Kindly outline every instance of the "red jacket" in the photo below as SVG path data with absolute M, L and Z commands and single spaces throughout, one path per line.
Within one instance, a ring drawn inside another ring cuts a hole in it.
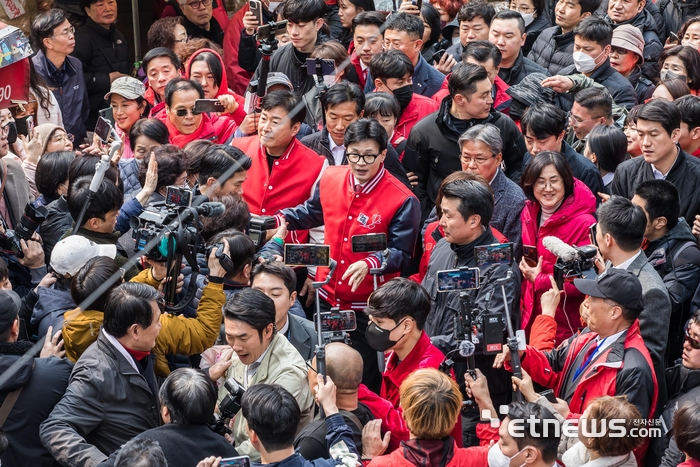
M 241 34 L 243 30 L 243 25 L 242 20 L 246 12 L 249 12 L 249 2 L 245 2 L 241 9 L 232 16 L 226 28 L 223 42 L 224 54 L 226 58 L 225 65 L 225 69 L 228 81 L 228 87 L 236 93 L 243 96 L 253 74 L 241 68 L 238 60 L 238 56 Z
M 389 446 L 390 451 L 398 448 L 401 441 L 409 439 L 408 429 L 402 417 L 402 412 L 400 408 L 399 391 L 400 386 L 407 377 L 416 370 L 428 368 L 438 369 L 445 358 L 444 354 L 433 345 L 426 333 L 422 332 L 420 339 L 404 361 L 399 361 L 397 356 L 394 352 L 390 353 L 386 360 L 386 369 L 382 376 L 383 380 L 379 397 L 361 384 L 358 401 L 365 404 L 376 417 L 383 420 L 382 428 L 384 432 L 388 431 L 392 433 Z M 459 446 L 462 447 L 462 432 L 461 417 L 459 417 L 451 435 Z
M 553 274 L 553 267 L 556 261 L 556 256 L 547 250 L 541 240 L 547 236 L 555 236 L 570 245 L 582 246 L 590 244 L 589 227 L 596 222 L 593 214 L 596 208 L 596 199 L 585 184 L 575 178 L 573 194 L 563 202 L 559 209 L 539 228 L 540 203 L 527 200 L 521 215 L 523 245 L 536 246 L 538 255 L 543 257 L 542 270 L 533 283 L 526 280 L 522 280 L 521 307 L 522 316 L 521 325 L 529 335 L 534 317 L 541 314 L 540 299 L 542 294 L 552 288 L 549 276 Z M 557 344 L 562 342 L 576 331 L 580 322 L 579 307 L 584 297 L 571 283 L 565 284 L 566 300 L 562 299 L 555 316 L 557 323 Z
M 164 107 L 158 114 L 152 117 L 157 118 L 164 122 L 168 128 L 170 143 L 175 145 L 183 149 L 189 142 L 200 139 L 204 139 L 209 140 L 216 144 L 225 144 L 232 136 L 237 126 L 234 120 L 227 116 L 220 116 L 216 114 L 209 115 L 205 113 L 201 115 L 202 119 L 201 123 L 197 130 L 193 133 L 188 135 L 181 134 L 171 122 Z
M 242 186 L 244 192 L 243 197 L 249 207 L 251 214 L 258 215 L 274 215 L 277 211 L 287 208 L 294 207 L 303 203 L 312 196 L 313 192 L 327 162 L 325 157 L 319 155 L 300 143 L 294 138 L 285 154 L 276 161 L 271 173 L 268 164 L 266 151 L 261 144 L 258 134 L 247 137 L 234 139 L 231 145 L 240 149 L 253 160 L 252 166 L 248 171 L 246 180 Z M 308 231 L 304 230 L 289 235 L 286 240 L 304 243 L 308 242 Z
M 626 395 L 630 403 L 636 405 L 644 420 L 653 417 L 658 399 L 658 385 L 651 358 L 639 330 L 639 321 L 635 320 L 627 331 L 623 342 L 619 339 L 599 353 L 595 357 L 571 387 L 567 387 L 570 373 L 576 371 L 577 357 L 598 334 L 593 332 L 587 332 L 571 338 L 567 345 L 563 345 L 547 353 L 540 351 L 528 345 L 522 361 L 522 368 L 529 373 L 533 381 L 545 387 L 553 389 L 556 396 L 569 401 L 569 408 L 571 412 L 567 418 L 577 420 L 592 401 L 601 396 Z M 645 465 L 642 461 L 649 442 L 648 437 L 644 444 L 634 451 L 639 465 Z M 511 370 L 510 361 L 505 361 L 506 369 Z
M 494 101 L 492 105 L 494 109 L 507 115 L 509 115 L 510 106 L 512 99 L 505 91 L 510 87 L 500 77 L 496 76 L 495 78 L 493 87 L 495 91 Z M 440 104 L 444 98 L 449 95 L 448 84 L 449 75 L 447 75 L 440 90 L 430 98 Z
M 414 93 L 411 100 L 399 119 L 395 128 L 395 133 L 397 132 L 408 139 L 411 130 L 416 123 L 426 116 L 438 110 L 439 104 L 430 98 Z

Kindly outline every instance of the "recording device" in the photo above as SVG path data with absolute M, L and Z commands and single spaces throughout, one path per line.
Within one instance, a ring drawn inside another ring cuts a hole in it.
M 310 76 L 319 75 L 319 69 L 321 76 L 325 76 L 332 75 L 336 74 L 335 61 L 331 59 L 311 58 L 307 58 L 306 61 L 307 74 Z
M 387 250 L 387 237 L 385 233 L 379 233 L 377 234 L 371 234 L 355 235 L 351 237 L 352 249 L 352 253 L 367 253 Z
M 252 215 L 249 223 L 248 236 L 252 239 L 256 247 L 256 250 L 259 250 L 265 242 L 267 233 L 267 230 L 275 229 L 277 225 L 274 217 L 270 216 L 260 216 Z
M 75 224 L 72 235 L 76 235 L 84 219 L 85 215 L 94 195 L 100 187 L 106 172 L 110 166 L 111 159 L 120 147 L 122 143 L 118 136 L 115 132 L 115 139 L 110 146 L 109 154 L 102 156 L 99 162 L 96 163 L 94 175 L 89 186 L 88 197 L 80 212 Z
M 565 282 L 572 282 L 576 278 L 594 279 L 597 275 L 595 268 L 595 257 L 598 251 L 596 247 L 591 245 L 587 245 L 582 247 L 573 247 L 565 243 L 557 237 L 550 236 L 542 238 L 543 244 L 547 250 L 557 256 L 557 260 L 553 268 L 553 275 L 558 288 L 562 290 Z
M 193 113 L 220 113 L 225 112 L 225 108 L 223 104 L 217 99 L 197 99 L 193 109 Z
M 234 417 L 241 410 L 241 400 L 245 391 L 242 385 L 237 382 L 234 378 L 230 378 L 225 381 L 224 386 L 227 392 L 219 404 L 219 413 L 215 413 L 209 421 L 208 424 L 211 430 L 223 436 L 227 434 L 231 435 L 231 431 L 225 421 Z
M 446 292 L 466 290 L 478 289 L 480 285 L 479 268 L 468 268 L 464 267 L 458 269 L 438 271 L 437 274 L 437 292 Z
M 381 252 L 383 259 L 379 268 L 370 268 L 369 273 L 373 278 L 373 289 L 376 291 L 378 287 L 378 276 L 383 274 L 387 266 L 389 258 L 391 254 L 391 250 L 387 248 Z M 379 371 L 383 373 L 385 368 L 385 356 L 383 352 L 377 352 L 377 359 Z
M 98 116 L 103 118 L 113 126 L 114 124 L 113 110 L 111 106 L 109 107 L 98 111 Z
M 289 266 L 315 266 L 328 267 L 330 263 L 330 246 L 326 245 L 306 244 L 284 244 L 284 263 Z
M 669 42 L 672 43 L 680 43 L 680 41 L 679 36 L 675 33 L 671 31 L 670 33 L 669 31 Z
M 258 22 L 259 27 L 263 24 L 262 17 L 262 9 L 260 0 L 250 0 L 249 3 L 250 7 L 250 11 L 255 17 Z
M 592 225 L 589 228 L 590 235 L 592 244 L 597 248 L 599 247 L 597 240 L 597 223 Z
M 477 266 L 489 266 L 495 264 L 512 264 L 513 260 L 513 243 L 504 243 L 502 244 L 496 244 L 477 246 L 474 248 L 475 252 L 475 257 L 477 262 Z
M 355 312 L 351 310 L 345 310 L 341 311 L 332 309 L 330 312 L 321 312 L 321 332 L 324 333 L 345 332 L 354 331 L 356 328 L 356 319 Z
M 541 396 L 546 398 L 550 403 L 555 404 L 557 403 L 557 401 L 556 397 L 555 397 L 552 389 L 548 389 L 538 394 Z
M 321 320 L 319 289 L 324 285 L 329 283 L 333 275 L 337 265 L 336 261 L 332 259 L 329 259 L 329 271 L 324 281 L 315 281 L 311 284 L 315 292 L 316 316 L 316 329 L 318 330 L 323 328 Z M 322 333 L 317 332 L 317 343 L 314 350 L 314 354 L 316 359 L 317 368 L 316 369 L 318 374 L 322 375 L 325 383 L 326 379 L 325 343 Z
M 94 132 L 104 144 L 107 142 L 112 131 L 112 127 L 110 123 L 104 118 L 100 116 L 97 121 Z
M 256 110 L 257 102 L 257 98 L 258 80 L 251 80 L 246 90 L 244 107 L 245 105 L 246 114 L 253 114 Z
M 287 28 L 288 20 L 285 20 L 277 22 L 270 22 L 264 25 L 261 25 L 258 29 L 256 35 L 257 40 L 260 41 L 266 40 L 274 36 L 285 34 L 287 32 Z
M 26 119 L 26 123 L 27 133 L 26 138 L 27 136 L 27 141 L 30 141 L 31 139 L 34 127 L 35 127 L 34 118 L 31 114 Z
M 219 242 L 206 248 L 206 258 L 209 258 L 213 250 L 216 250 L 215 256 L 219 261 L 220 265 L 223 267 L 227 274 L 233 273 L 235 269 L 235 265 L 229 255 L 224 252 L 224 243 Z
M 3 220 L 2 223 L 5 230 L 5 234 L 0 234 L 0 244 L 4 250 L 11 252 L 18 258 L 24 258 L 24 254 L 21 245 L 20 240 L 29 241 L 38 227 L 46 218 L 48 214 L 48 209 L 44 206 L 35 207 L 30 202 L 26 206 L 19 223 L 14 230 L 8 229 Z
M 270 22 L 265 25 L 261 25 L 256 32 L 256 39 L 259 43 L 259 47 L 262 57 L 259 70 L 257 90 L 257 98 L 255 101 L 255 112 L 260 112 L 260 107 L 262 99 L 266 94 L 267 86 L 267 80 L 269 69 L 270 58 L 278 46 L 278 41 L 275 36 L 286 33 L 288 20 L 284 20 L 279 22 Z
M 168 186 L 166 189 L 166 195 L 165 202 L 166 206 L 173 207 L 183 206 L 187 207 L 191 206 L 193 194 L 192 190 L 187 189 L 179 186 Z
M 240 456 L 238 457 L 234 457 L 222 459 L 219 464 L 219 467 L 251 467 L 249 456 Z
M 539 260 L 536 246 L 527 245 L 523 245 L 523 257 L 526 263 L 531 267 L 535 267 Z

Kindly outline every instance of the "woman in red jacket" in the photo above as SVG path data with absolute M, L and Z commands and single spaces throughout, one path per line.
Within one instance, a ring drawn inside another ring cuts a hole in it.
M 545 151 L 536 155 L 525 168 L 522 175 L 521 185 L 528 200 L 521 214 L 523 247 L 524 253 L 520 266 L 523 276 L 521 300 L 522 326 L 528 333 L 536 316 L 541 314 L 540 297 L 551 288 L 550 276 L 557 259 L 555 255 L 547 250 L 542 243 L 543 237 L 554 236 L 570 245 L 581 246 L 590 244 L 589 227 L 596 222 L 593 216 L 596 206 L 595 197 L 583 183 L 573 177 L 570 167 L 562 155 L 557 152 Z M 575 333 L 579 324 L 579 307 L 584 297 L 572 284 L 565 284 L 564 289 L 565 297 L 557 309 L 555 318 L 557 324 L 556 345 Z M 533 253 L 528 257 L 528 246 Z

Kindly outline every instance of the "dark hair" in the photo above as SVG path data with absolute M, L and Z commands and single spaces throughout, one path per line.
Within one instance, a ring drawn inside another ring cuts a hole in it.
M 313 51 L 309 56 L 309 58 L 317 58 L 333 60 L 337 70 L 338 79 L 343 76 L 344 76 L 347 71 L 343 64 L 349 57 L 347 50 L 341 43 L 336 40 L 329 40 L 329 41 L 316 45 Z
M 92 198 L 87 210 L 83 218 L 83 223 L 80 228 L 92 218 L 98 218 L 104 220 L 107 213 L 120 209 L 123 203 L 123 194 L 119 188 L 110 180 L 105 177 L 98 189 L 96 193 L 92 194 Z M 69 185 L 69 190 L 67 200 L 69 211 L 74 221 L 77 221 L 80 213 L 88 198 L 90 192 L 89 188 L 93 177 L 85 176 L 79 178 Z
M 435 208 L 438 219 L 442 216 L 442 209 L 441 207 L 443 196 L 444 187 L 457 181 L 477 181 L 487 188 L 493 197 L 493 191 L 489 183 L 481 176 L 465 171 L 456 171 L 446 177 L 441 183 L 436 196 Z
M 595 16 L 589 16 L 580 21 L 573 29 L 574 36 L 578 36 L 585 40 L 595 42 L 603 48 L 611 44 L 613 29 L 610 23 L 601 17 Z M 583 10 L 583 3 L 581 3 L 582 8 Z
M 174 29 L 176 25 L 183 25 L 183 18 L 180 16 L 172 16 L 159 19 L 152 24 L 147 33 L 147 45 L 150 50 L 160 47 L 171 49 L 173 49 L 175 45 Z M 145 64 L 143 69 L 146 69 Z
M 375 141 L 378 145 L 380 152 L 385 150 L 387 147 L 388 137 L 385 129 L 377 120 L 368 118 L 362 118 L 350 124 L 347 128 L 344 137 L 344 145 L 346 149 L 352 144 L 369 140 Z
M 381 30 L 386 21 L 385 16 L 379 12 L 373 10 L 371 11 L 363 11 L 359 13 L 354 17 L 352 22 L 353 26 L 353 31 L 356 26 L 360 25 L 364 26 L 373 25 L 377 26 Z
M 232 146 L 217 144 L 213 144 L 207 151 L 201 160 L 199 169 L 198 178 L 200 186 L 204 186 L 209 178 L 215 178 L 222 185 L 236 173 L 250 169 L 252 165 L 252 159 L 249 157 L 238 148 Z M 224 175 L 228 173 L 232 168 L 236 168 L 228 176 L 225 180 L 218 180 Z
M 581 14 L 588 13 L 586 12 L 593 14 L 600 6 L 602 2 L 601 0 L 579 0 L 578 2 L 581 8 Z
M 68 19 L 64 10 L 54 8 L 39 14 L 32 23 L 30 36 L 34 47 L 43 51 L 46 51 L 43 40 L 54 35 L 54 30 Z
M 496 19 L 505 20 L 516 20 L 521 35 L 525 33 L 526 27 L 522 15 L 518 11 L 505 9 L 507 10 L 502 10 L 496 13 L 492 19 L 492 21 Z M 537 11 L 537 7 L 535 4 L 536 11 L 539 17 L 544 2 L 540 1 L 540 11 Z
M 673 435 L 679 450 L 694 460 L 700 459 L 700 403 L 695 400 L 691 400 L 682 404 L 675 414 L 673 424 Z
M 596 125 L 590 132 L 587 137 L 587 143 L 591 152 L 593 152 L 596 156 L 598 166 L 603 170 L 614 173 L 616 169 L 627 157 L 627 140 L 626 136 L 622 130 L 616 126 L 600 125 Z
M 120 276 L 116 274 L 120 268 L 119 264 L 113 259 L 105 256 L 98 256 L 88 260 L 75 276 L 71 279 L 70 288 L 71 297 L 76 305 L 84 308 L 89 306 L 89 310 L 104 311 L 106 300 L 110 291 L 121 284 Z M 87 299 L 103 285 L 111 282 L 110 287 L 102 294 L 90 303 L 83 303 Z
M 477 83 L 488 79 L 488 75 L 486 69 L 482 66 L 463 62 L 456 65 L 447 80 L 450 97 L 454 99 L 456 94 L 462 94 L 466 96 L 470 96 L 476 92 Z
M 136 121 L 131 128 L 129 134 L 129 143 L 132 150 L 134 150 L 137 137 L 144 136 L 162 145 L 165 145 L 169 143 L 169 133 L 166 125 L 161 120 L 154 118 L 143 118 Z
M 700 21 L 700 16 L 696 16 L 688 18 L 685 22 L 684 22 L 679 31 L 678 36 L 682 42 L 683 37 L 684 37 L 687 30 L 692 24 L 699 23 Z
M 391 93 L 385 92 L 374 92 L 368 94 L 365 101 L 364 112 L 363 116 L 367 118 L 373 118 L 377 115 L 388 117 L 392 116 L 396 118 L 397 122 L 401 114 L 401 110 L 397 100 Z
M 187 155 L 188 161 L 187 159 L 188 164 L 187 169 L 188 175 L 194 175 L 198 176 L 201 170 L 202 160 L 210 148 L 214 144 L 211 140 L 199 139 L 198 140 L 194 140 L 185 145 L 184 150 Z
M 626 117 L 625 118 L 623 128 L 624 128 L 635 122 L 640 109 L 642 108 L 644 104 L 638 104 L 633 107 L 629 111 Z
M 275 90 L 267 93 L 261 102 L 261 110 L 270 111 L 275 108 L 280 107 L 286 112 L 289 119 L 290 126 L 303 122 L 306 116 L 306 106 L 302 103 L 302 99 L 297 95 L 287 90 Z
M 326 3 L 322 0 L 288 0 L 285 4 L 282 11 L 282 17 L 292 23 L 304 23 L 315 22 L 316 20 L 324 18 L 326 13 Z
M 48 85 L 47 85 L 42 77 L 36 70 L 36 68 L 32 60 L 28 60 L 30 73 L 29 84 L 30 91 L 37 97 L 39 106 L 43 109 L 43 111 L 50 119 L 51 115 L 51 92 Z
M 207 240 L 207 244 L 212 245 L 219 243 L 227 242 L 229 247 L 229 255 L 234 265 L 234 270 L 230 273 L 227 272 L 227 276 L 233 277 L 241 273 L 245 267 L 253 264 L 256 252 L 255 243 L 246 235 L 242 231 L 231 229 L 219 232 Z
M 634 121 L 636 125 L 641 120 L 660 123 L 670 137 L 674 130 L 680 128 L 681 115 L 679 109 L 672 103 L 664 99 L 652 99 L 640 108 Z
M 301 411 L 298 403 L 292 394 L 280 385 L 256 384 L 245 391 L 241 403 L 242 415 L 246 420 L 249 428 L 255 432 L 264 448 L 269 453 L 292 447 L 296 436 L 297 428 L 301 418 Z
M 104 308 L 104 315 L 103 328 L 107 333 L 116 338 L 124 337 L 132 325 L 137 324 L 144 328 L 148 328 L 153 322 L 153 311 L 150 302 L 157 301 L 161 296 L 155 288 L 145 284 L 134 282 L 129 282 L 120 285 L 111 291 L 108 296 Z
M 410 316 L 415 322 L 419 330 L 423 329 L 431 307 L 431 300 L 426 290 L 417 282 L 404 278 L 394 278 L 372 293 L 368 300 L 368 308 L 364 311 L 372 317 L 392 319 L 396 325 L 405 318 Z
M 478 17 L 482 17 L 487 25 L 490 25 L 492 20 L 496 13 L 494 6 L 482 0 L 474 0 L 466 3 L 461 6 L 457 14 L 457 18 L 458 22 L 469 22 Z
M 283 280 L 285 286 L 288 290 L 290 295 L 296 291 L 296 287 L 297 279 L 294 270 L 290 267 L 278 261 L 271 261 L 257 264 L 253 269 L 250 279 L 251 288 L 256 277 L 261 274 L 266 274 L 277 277 Z
M 80 177 L 88 176 L 92 178 L 96 171 L 96 165 L 100 160 L 100 156 L 88 154 L 85 154 L 79 157 L 75 157 L 72 161 L 69 167 L 68 173 L 69 187 Z M 118 184 L 121 190 L 122 185 L 119 171 L 113 163 L 110 163 L 104 178 Z
M 217 389 L 210 379 L 202 372 L 191 368 L 179 368 L 172 372 L 163 383 L 158 392 L 160 404 L 168 409 L 172 423 L 180 425 L 206 425 L 214 413 L 217 400 Z
M 347 0 L 351 3 L 357 8 L 361 9 L 364 11 L 376 11 L 375 7 L 374 2 L 373 0 Z
M 10 279 L 9 278 L 9 270 L 7 264 L 7 262 L 2 258 L 0 258 L 0 280 Z
M 664 80 L 660 79 L 657 83 L 657 88 L 663 85 L 668 91 L 674 101 L 679 98 L 685 96 L 690 95 L 691 91 L 686 81 L 677 77 L 672 79 L 666 79 Z
M 425 2 L 422 6 L 420 15 L 425 22 L 429 25 L 431 32 L 428 41 L 422 45 L 424 49 L 439 41 L 442 33 L 441 26 L 440 14 L 432 4 Z
M 167 460 L 163 451 L 158 441 L 148 438 L 133 438 L 121 447 L 116 456 L 114 467 L 167 467 Z
M 590 423 L 603 422 L 615 420 L 619 424 L 622 420 L 624 428 L 630 431 L 637 425 L 642 417 L 636 406 L 629 402 L 626 395 L 619 396 L 603 396 L 597 398 L 589 404 L 589 415 L 587 419 L 581 419 L 581 423 L 587 425 L 590 432 Z M 602 436 L 595 436 L 590 439 L 588 449 L 596 452 L 602 457 L 607 457 L 627 455 L 643 443 L 643 437 L 633 436 L 618 437 L 608 432 Z
M 379 79 L 385 83 L 390 78 L 400 79 L 409 74 L 412 76 L 414 72 L 414 66 L 406 54 L 399 50 L 393 49 L 388 51 L 376 54 L 370 59 L 370 74 L 372 79 Z
M 574 101 L 586 109 L 591 113 L 593 118 L 605 117 L 609 122 L 612 118 L 612 108 L 613 100 L 611 94 L 604 88 L 590 87 L 582 90 L 577 93 L 574 98 Z
M 647 219 L 645 214 L 641 207 L 635 205 L 628 199 L 621 196 L 613 195 L 609 200 L 599 206 L 596 212 L 596 216 L 598 220 L 598 228 L 601 234 L 610 234 L 622 250 L 626 252 L 631 252 L 639 249 L 643 241 L 647 223 Z
M 232 297 L 224 304 L 223 309 L 224 318 L 228 320 L 234 320 L 244 322 L 253 328 L 258 331 L 261 341 L 263 332 L 268 326 L 273 325 L 273 336 L 276 331 L 275 326 L 276 318 L 275 305 L 272 299 L 267 296 L 262 292 L 254 289 L 246 288 Z
M 164 57 L 169 58 L 173 66 L 178 70 L 181 68 L 182 64 L 180 59 L 174 51 L 169 48 L 163 47 L 157 47 L 151 49 L 144 55 L 142 63 L 142 67 L 145 73 L 147 74 L 149 64 L 153 60 L 160 57 Z
M 471 41 L 463 48 L 462 55 L 462 60 L 466 61 L 467 57 L 471 57 L 481 64 L 488 62 L 491 58 L 493 61 L 494 67 L 498 68 L 500 66 L 502 59 L 502 55 L 499 49 L 494 44 L 489 41 Z
M 458 180 L 441 186 L 443 199 L 456 199 L 460 201 L 458 211 L 465 221 L 472 215 L 479 215 L 481 225 L 488 229 L 493 215 L 494 205 L 494 200 L 493 193 L 484 184 L 477 180 Z
M 673 104 L 679 109 L 682 122 L 687 123 L 689 131 L 700 126 L 700 97 L 693 95 L 686 95 L 674 100 Z
M 657 180 L 653 179 L 641 183 L 635 190 L 635 194 L 645 201 L 645 210 L 650 221 L 662 217 L 666 218 L 667 222 L 667 227 L 669 230 L 673 228 L 677 225 L 680 212 L 680 201 L 678 191 L 674 184 L 666 180 Z
M 200 61 L 204 62 L 207 66 L 214 79 L 214 83 L 218 89 L 222 86 L 223 69 L 223 65 L 220 58 L 211 52 L 205 51 L 204 52 L 200 52 L 193 56 L 189 62 L 186 72 L 188 77 L 191 78 L 191 69 L 193 64 Z M 223 83 L 224 86 L 227 86 L 227 83 Z
M 59 185 L 65 183 L 68 178 L 69 167 L 76 156 L 74 152 L 61 151 L 44 154 L 37 163 L 35 177 L 35 181 L 37 189 L 46 199 L 52 200 L 57 198 L 57 192 Z
M 177 77 L 168 82 L 166 86 L 164 98 L 167 107 L 172 107 L 173 96 L 176 92 L 193 90 L 198 93 L 200 99 L 204 99 L 204 92 L 200 84 L 193 80 L 189 80 L 181 77 Z
M 520 121 L 523 136 L 530 132 L 536 139 L 545 139 L 554 136 L 558 137 L 565 131 L 567 122 L 567 117 L 565 112 L 559 108 L 553 105 L 545 103 L 536 103 L 527 108 Z M 540 177 L 538 172 L 537 177 Z
M 561 177 L 563 181 L 565 190 L 564 200 L 572 195 L 574 190 L 574 177 L 571 169 L 565 158 L 560 152 L 548 151 L 544 151 L 535 155 L 526 166 L 523 171 L 521 179 L 521 186 L 525 195 L 530 201 L 537 202 L 535 197 L 533 188 L 545 167 L 552 165 Z
M 514 438 L 519 451 L 528 446 L 536 447 L 541 453 L 543 462 L 549 464 L 553 463 L 557 458 L 557 451 L 560 440 L 559 431 L 559 423 L 551 411 L 547 408 L 539 404 L 531 402 L 514 402 L 509 405 L 508 415 L 507 416 L 511 421 L 518 420 L 523 429 L 527 423 L 528 428 L 520 431 L 522 435 Z
M 424 26 L 422 21 L 418 16 L 404 12 L 393 16 L 386 26 L 386 30 L 389 30 L 402 32 L 406 32 L 409 37 L 422 40 L 424 31 Z
M 357 84 L 346 81 L 341 81 L 330 87 L 322 97 L 321 102 L 326 112 L 331 108 L 342 103 L 353 102 L 355 103 L 355 113 L 359 116 L 364 108 L 365 100 L 365 95 Z
M 225 205 L 225 210 L 223 215 L 200 218 L 202 225 L 201 237 L 207 242 L 218 233 L 232 229 L 243 232 L 246 228 L 249 220 L 250 214 L 248 205 L 239 195 L 227 195 L 213 198 L 212 201 L 218 201 Z M 235 274 L 241 271 L 236 270 Z M 234 264 L 237 264 L 234 260 Z
M 185 152 L 177 146 L 171 144 L 167 144 L 156 148 L 152 151 L 153 155 L 156 159 L 158 166 L 158 177 L 156 191 L 157 192 L 162 188 L 175 184 L 180 176 L 186 171 L 186 164 L 187 158 Z M 150 153 L 145 155 L 143 162 L 139 166 L 139 183 L 144 187 L 151 155 Z
M 659 60 L 659 68 L 661 69 L 666 59 L 672 56 L 677 56 L 683 63 L 687 71 L 688 85 L 691 90 L 696 91 L 700 90 L 700 52 L 693 47 L 680 45 L 664 50 L 661 54 Z

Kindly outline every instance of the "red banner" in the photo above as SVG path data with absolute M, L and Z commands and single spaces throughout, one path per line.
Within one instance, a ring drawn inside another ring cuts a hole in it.
M 14 105 L 11 101 L 29 101 L 29 78 L 30 74 L 29 67 L 29 58 L 27 58 L 7 66 L 0 69 L 0 109 L 8 108 Z

